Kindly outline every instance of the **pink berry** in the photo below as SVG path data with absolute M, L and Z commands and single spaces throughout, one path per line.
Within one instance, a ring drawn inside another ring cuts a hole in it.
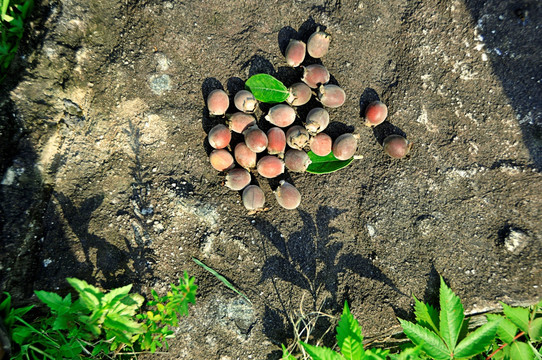
M 332 150 L 332 140 L 330 136 L 324 133 L 319 133 L 311 138 L 310 143 L 310 148 L 313 153 L 319 156 L 325 156 L 329 154 Z
M 300 65 L 303 61 L 305 57 L 306 48 L 306 44 L 300 40 L 291 39 L 286 49 L 285 53 L 286 61 L 289 66 L 296 67 Z
M 320 58 L 326 55 L 328 51 L 331 39 L 330 35 L 322 31 L 317 31 L 310 36 L 307 43 L 307 51 L 311 57 L 316 58 Z
M 319 89 L 319 100 L 323 105 L 331 108 L 335 108 L 340 106 L 344 104 L 346 97 L 346 95 L 343 89 L 336 85 L 329 84 L 327 85 L 321 85 Z
M 284 173 L 284 161 L 275 156 L 270 155 L 266 155 L 259 160 L 257 164 L 257 170 L 260 175 L 266 178 L 274 178 Z
M 255 185 L 249 185 L 243 190 L 242 197 L 243 204 L 247 210 L 257 210 L 262 209 L 265 203 L 265 195 L 263 191 L 259 186 Z
M 388 113 L 387 105 L 382 102 L 378 101 L 374 101 L 369 104 L 366 109 L 365 114 L 365 125 L 371 127 L 377 126 L 386 120 Z
M 339 136 L 334 142 L 332 148 L 333 155 L 340 160 L 347 160 L 351 158 L 355 153 L 357 149 L 357 137 L 350 133 L 346 133 Z
M 286 101 L 291 105 L 296 106 L 300 106 L 306 104 L 310 100 L 312 95 L 312 91 L 310 87 L 303 82 L 299 82 L 292 85 L 289 89 L 289 95 Z
M 249 172 L 245 169 L 241 168 L 233 168 L 227 172 L 225 183 L 225 186 L 233 190 L 237 191 L 241 190 L 251 183 L 251 176 Z
M 313 89 L 318 88 L 319 85 L 326 84 L 330 79 L 330 75 L 328 71 L 324 66 L 317 64 L 312 64 L 304 68 L 304 73 L 302 79 L 303 82 Z
M 290 127 L 286 133 L 286 139 L 288 146 L 294 149 L 301 150 L 308 145 L 309 139 L 309 133 L 304 127 L 297 125 L 294 126 Z
M 219 171 L 223 171 L 228 170 L 234 167 L 234 160 L 231 154 L 225 149 L 215 149 L 210 153 L 209 158 L 211 164 L 215 169 Z
M 306 152 L 302 150 L 290 149 L 285 153 L 284 162 L 287 169 L 294 172 L 305 172 L 307 168 L 311 163 L 310 159 Z
M 241 112 L 236 112 L 229 117 L 228 121 L 229 129 L 237 133 L 241 133 L 249 127 L 256 124 L 256 119 L 252 115 Z
M 247 169 L 251 169 L 256 167 L 257 154 L 248 148 L 248 147 L 243 141 L 235 146 L 234 153 L 235 159 L 240 166 Z
M 268 140 L 266 134 L 255 125 L 254 125 L 243 132 L 245 143 L 249 149 L 256 153 L 262 152 L 266 149 L 268 144 Z
M 385 138 L 383 144 L 384 150 L 387 154 L 393 158 L 400 159 L 405 157 L 409 152 L 411 148 L 412 144 L 403 137 L 399 135 L 390 135 Z
M 290 106 L 285 104 L 279 104 L 270 108 L 269 112 L 265 117 L 265 119 L 275 126 L 282 127 L 286 127 L 290 125 L 294 122 L 296 118 L 296 114 L 294 109 Z
M 218 124 L 209 131 L 208 138 L 209 143 L 212 147 L 216 149 L 220 149 L 224 148 L 230 144 L 231 138 L 231 132 L 226 126 L 222 124 Z
M 286 146 L 286 136 L 284 132 L 281 128 L 277 127 L 271 127 L 267 132 L 268 143 L 267 150 L 268 154 L 273 155 L 278 155 L 279 157 L 283 156 Z
M 225 91 L 220 89 L 215 89 L 208 95 L 207 100 L 207 105 L 210 115 L 221 116 L 225 114 L 229 106 L 229 98 Z
M 323 108 L 315 108 L 311 109 L 307 115 L 305 123 L 305 127 L 309 133 L 309 134 L 314 135 L 326 129 L 329 123 L 330 117 L 328 112 Z
M 301 195 L 297 189 L 293 185 L 283 180 L 280 183 L 280 185 L 274 192 L 276 199 L 280 206 L 286 209 L 294 209 L 298 207 L 300 203 L 301 199 Z
M 246 90 L 242 90 L 237 92 L 234 98 L 234 103 L 236 108 L 241 111 L 247 113 L 252 113 L 256 109 L 257 101 L 254 96 L 250 91 Z

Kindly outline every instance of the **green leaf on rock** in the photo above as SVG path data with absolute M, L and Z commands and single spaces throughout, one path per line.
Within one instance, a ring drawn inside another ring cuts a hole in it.
M 337 171 L 349 165 L 353 161 L 353 157 L 347 160 L 340 160 L 335 157 L 332 152 L 325 156 L 319 156 L 310 151 L 309 150 L 308 155 L 311 161 L 311 163 L 308 167 L 306 171 L 310 173 L 317 174 L 325 174 Z
M 495 314 L 488 314 L 486 315 L 488 322 L 500 320 L 500 324 L 497 330 L 497 334 L 500 339 L 505 343 L 511 343 L 514 339 L 517 333 L 518 328 L 510 321 L 501 315 Z
M 254 96 L 257 100 L 266 103 L 277 103 L 284 102 L 288 98 L 289 94 L 288 88 L 280 81 L 272 76 L 267 74 L 257 74 L 252 76 L 246 81 L 245 86 Z
M 436 360 L 446 360 L 450 359 L 451 352 L 447 348 L 445 344 L 439 336 L 430 330 L 417 324 L 414 324 L 405 320 L 399 319 L 405 335 L 415 344 L 422 347 L 422 350 L 428 355 Z
M 517 307 L 513 308 L 501 302 L 505 316 L 510 320 L 524 332 L 528 333 L 529 329 L 529 318 L 530 314 L 528 309 L 526 308 Z
M 437 334 L 439 334 L 438 323 L 439 325 L 439 316 L 437 310 L 433 306 L 424 303 L 420 301 L 414 296 L 415 304 L 415 311 L 416 319 L 418 324 L 433 331 Z
M 363 342 L 362 344 L 363 339 L 361 327 L 356 319 L 351 314 L 347 303 L 345 302 L 343 313 L 337 327 L 337 339 L 338 345 L 341 350 L 341 352 L 346 359 L 361 359 L 364 355 Z
M 460 300 L 446 284 L 441 276 L 440 295 L 440 325 L 439 327 L 441 336 L 447 345 L 449 349 L 453 351 L 457 343 L 464 319 L 464 309 Z
M 480 353 L 484 351 L 488 345 L 492 342 L 495 337 L 498 328 L 500 324 L 500 319 L 492 321 L 485 324 L 471 333 L 456 346 L 454 351 L 456 358 L 468 358 Z

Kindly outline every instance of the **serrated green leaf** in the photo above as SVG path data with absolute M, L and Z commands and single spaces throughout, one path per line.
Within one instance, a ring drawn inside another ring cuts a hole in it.
M 288 88 L 280 81 L 272 76 L 267 74 L 257 74 L 252 76 L 246 81 L 245 86 L 254 96 L 257 100 L 266 103 L 279 103 L 283 102 L 288 98 L 289 94 Z
M 511 307 L 501 302 L 505 316 L 516 325 L 520 329 L 528 334 L 529 320 L 530 313 L 527 308 L 517 307 Z
M 132 284 L 130 284 L 125 286 L 111 290 L 103 296 L 103 300 L 101 300 L 105 303 L 114 303 L 114 302 L 123 298 L 127 295 L 128 295 L 132 287 Z
M 439 334 L 438 324 L 439 322 L 439 318 L 437 310 L 433 306 L 424 303 L 420 301 L 414 296 L 415 304 L 415 312 L 416 320 L 418 324 L 431 330 L 437 334 Z
M 122 331 L 135 334 L 136 333 L 141 333 L 145 330 L 143 324 L 138 323 L 134 321 L 129 317 L 121 316 L 117 314 L 113 313 L 109 313 L 104 320 L 103 326 L 117 331 Z
M 414 324 L 405 320 L 399 319 L 405 335 L 415 344 L 422 347 L 422 350 L 430 356 L 437 360 L 447 360 L 451 358 L 451 354 L 443 341 L 438 335 L 426 328 L 420 325 Z
M 308 354 L 312 357 L 313 360 L 344 360 L 345 358 L 340 354 L 326 347 L 319 347 L 308 344 L 301 341 L 300 343 Z
M 529 325 L 529 331 L 528 333 L 531 340 L 532 341 L 536 342 L 542 340 L 542 318 L 535 318 Z
M 362 342 L 363 340 L 362 329 L 358 322 L 351 314 L 347 302 L 344 303 L 343 313 L 336 329 L 337 333 L 337 342 L 343 356 L 347 359 L 361 359 L 364 355 L 364 351 Z
M 365 353 L 365 356 L 360 358 L 355 358 L 353 359 L 374 360 L 386 360 L 388 355 L 389 355 L 389 350 L 375 348 L 371 349 L 367 349 Z
M 452 352 L 456 346 L 463 323 L 464 317 L 464 309 L 458 296 L 455 295 L 451 289 L 447 286 L 442 277 L 441 276 L 441 281 L 439 297 L 440 307 L 440 335 Z
M 516 341 L 509 345 L 510 347 L 510 359 L 514 359 L 529 360 L 534 359 L 534 353 L 530 346 L 527 343 L 519 341 Z
M 500 320 L 500 324 L 497 330 L 497 334 L 500 340 L 505 343 L 509 343 L 512 342 L 517 333 L 518 328 L 512 322 L 501 315 L 493 314 L 486 314 L 488 321 L 493 321 Z
M 296 360 L 296 358 L 292 355 L 289 352 L 284 345 L 285 344 L 281 344 L 283 352 L 282 355 L 282 360 Z
M 458 358 L 466 358 L 471 357 L 484 351 L 488 345 L 492 342 L 495 336 L 501 321 L 500 320 L 496 320 L 487 323 L 480 327 L 470 334 L 457 345 L 454 351 L 454 355 Z
M 85 281 L 74 278 L 67 278 L 68 283 L 77 291 L 80 297 L 81 302 L 85 305 L 87 309 L 92 310 L 98 309 L 100 306 L 100 300 L 103 296 L 103 293 L 101 292 L 95 287 L 89 284 Z
M 387 356 L 389 356 L 391 360 L 419 360 L 422 348 L 420 345 L 402 350 L 399 354 L 390 354 Z
M 325 174 L 334 172 L 343 168 L 349 165 L 353 161 L 353 157 L 347 160 L 340 160 L 335 157 L 332 152 L 325 156 L 319 156 L 315 154 L 311 151 L 307 153 L 311 161 L 311 163 L 306 170 L 307 172 L 315 174 Z
M 35 291 L 35 294 L 38 298 L 41 301 L 45 304 L 52 310 L 55 312 L 57 312 L 63 308 L 64 304 L 63 300 L 61 296 L 55 293 L 41 290 L 42 291 Z

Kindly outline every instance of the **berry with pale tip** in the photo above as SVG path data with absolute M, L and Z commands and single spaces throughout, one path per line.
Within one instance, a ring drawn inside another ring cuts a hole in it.
M 233 168 L 235 164 L 234 165 L 234 160 L 232 155 L 225 149 L 215 149 L 210 153 L 209 158 L 211 164 L 216 170 L 221 171 L 225 171 Z
M 322 65 L 317 64 L 314 64 L 303 67 L 304 71 L 303 76 L 301 80 L 305 83 L 310 87 L 314 89 L 318 88 L 320 85 L 328 83 L 330 79 L 330 74 L 328 70 Z
M 331 39 L 330 35 L 318 29 L 317 32 L 313 33 L 309 38 L 307 42 L 307 51 L 310 56 L 314 58 L 320 58 L 326 55 L 329 49 Z
M 281 128 L 277 127 L 271 127 L 267 132 L 268 143 L 267 150 L 268 154 L 273 155 L 277 155 L 280 157 L 283 157 L 286 146 L 286 136 L 284 132 Z
M 242 197 L 243 204 L 247 210 L 258 210 L 263 208 L 265 203 L 265 195 L 263 191 L 259 186 L 255 185 L 249 185 L 243 190 Z
M 286 49 L 285 54 L 286 61 L 288 65 L 294 67 L 298 67 L 304 60 L 306 52 L 306 45 L 303 41 L 291 39 Z
M 409 152 L 412 146 L 410 142 L 400 135 L 393 134 L 395 135 L 390 135 L 385 138 L 383 142 L 384 151 L 393 158 L 400 159 L 405 157 Z
M 308 145 L 309 139 L 310 137 L 308 131 L 303 127 L 298 125 L 294 125 L 287 130 L 286 135 L 286 139 L 288 146 L 294 149 L 301 150 Z
M 215 149 L 220 149 L 224 148 L 228 146 L 231 140 L 231 134 L 230 130 L 226 126 L 222 124 L 218 124 L 212 128 L 209 132 L 208 137 L 209 144 Z
M 306 152 L 302 150 L 290 149 L 285 153 L 284 162 L 287 169 L 294 172 L 305 172 L 308 167 L 311 163 L 310 159 Z
M 234 151 L 234 157 L 238 164 L 244 168 L 248 169 L 252 169 L 256 167 L 257 154 L 248 147 L 244 142 L 240 142 L 235 146 Z
M 346 99 L 346 94 L 344 90 L 338 86 L 331 84 L 326 85 L 321 85 L 319 89 L 318 99 L 323 105 L 331 108 L 335 108 L 343 105 Z
M 332 150 L 332 142 L 333 144 L 332 138 L 328 135 L 324 133 L 318 133 L 310 139 L 310 148 L 313 153 L 319 156 L 325 156 L 329 154 Z
M 302 82 L 298 82 L 289 87 L 288 92 L 289 90 L 289 95 L 286 101 L 291 105 L 296 106 L 300 106 L 306 104 L 310 100 L 312 95 L 312 91 L 310 87 L 306 84 Z
M 350 133 L 340 135 L 333 143 L 332 150 L 334 156 L 339 160 L 347 160 L 353 157 L 357 149 L 357 136 Z
M 254 96 L 250 91 L 246 90 L 242 90 L 237 92 L 234 98 L 234 103 L 236 108 L 241 111 L 247 113 L 253 113 L 257 105 L 257 101 Z
M 323 108 L 315 108 L 311 109 L 307 115 L 305 123 L 305 127 L 309 133 L 309 134 L 314 135 L 326 129 L 329 124 L 330 117 L 328 111 Z
M 384 122 L 388 114 L 388 110 L 386 104 L 380 101 L 374 101 L 369 104 L 366 109 L 365 114 L 365 125 L 371 127 L 376 126 Z
M 301 200 L 301 195 L 299 191 L 291 184 L 283 180 L 282 180 L 278 188 L 274 192 L 276 199 L 280 206 L 284 208 L 289 210 L 297 208 L 300 204 Z
M 257 170 L 260 175 L 266 178 L 274 178 L 284 173 L 284 161 L 275 156 L 270 155 L 266 155 L 260 159 L 257 163 Z
M 295 121 L 296 117 L 296 113 L 294 109 L 290 106 L 285 104 L 279 104 L 270 108 L 268 113 L 265 117 L 265 119 L 275 126 L 282 127 L 286 127 L 290 125 Z
M 227 94 L 224 90 L 220 89 L 215 89 L 208 94 L 207 101 L 207 105 L 210 115 L 217 116 L 221 116 L 225 114 L 229 106 L 229 98 Z
M 233 168 L 227 172 L 225 180 L 225 186 L 233 190 L 237 191 L 241 190 L 251 183 L 251 175 L 246 169 L 242 168 Z
M 245 143 L 249 149 L 256 153 L 262 152 L 266 149 L 268 144 L 268 140 L 266 135 L 261 129 L 260 130 L 256 124 L 243 132 Z
M 241 112 L 237 112 L 232 114 L 227 121 L 230 130 L 237 133 L 241 133 L 249 127 L 256 124 L 256 119 L 252 115 Z

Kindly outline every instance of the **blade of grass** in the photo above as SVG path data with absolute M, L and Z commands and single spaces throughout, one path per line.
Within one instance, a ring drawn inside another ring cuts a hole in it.
M 252 305 L 252 303 L 246 295 L 238 290 L 223 276 L 213 269 L 209 267 L 197 259 L 193 257 L 193 261 L 208 271 L 216 277 L 222 282 L 230 289 L 236 293 L 241 296 L 246 300 Z

